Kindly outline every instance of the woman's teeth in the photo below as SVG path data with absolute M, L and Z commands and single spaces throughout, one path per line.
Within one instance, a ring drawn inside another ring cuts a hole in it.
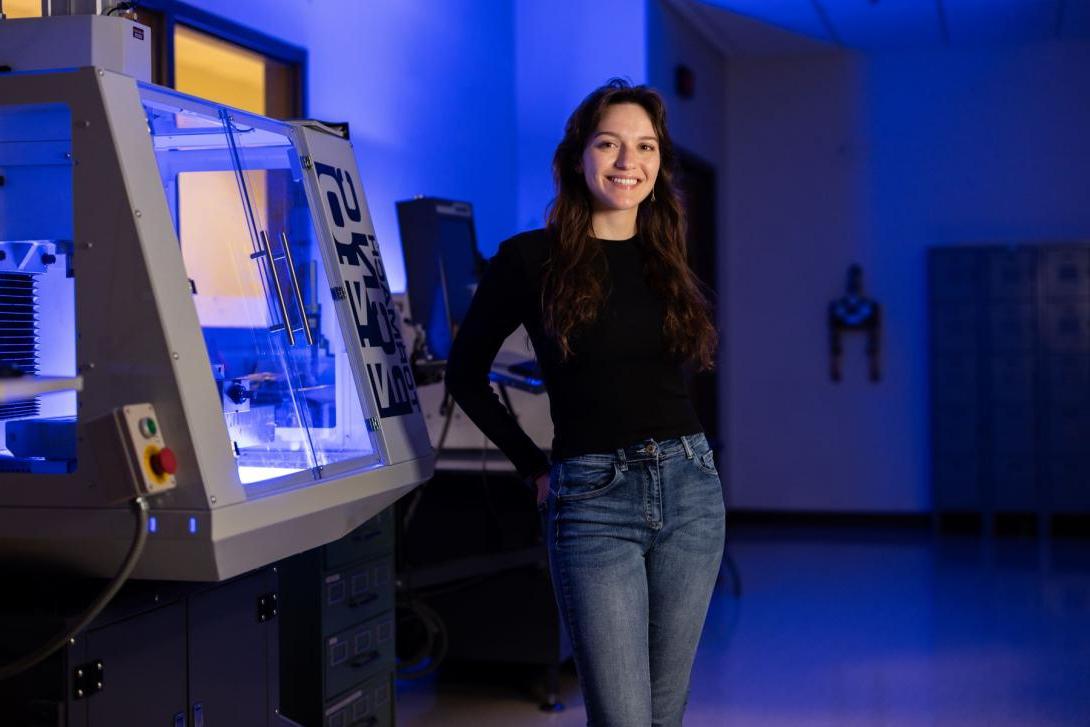
M 632 187 L 636 185 L 638 181 L 634 178 L 608 177 L 609 181 L 610 181 L 614 184 L 624 187 Z

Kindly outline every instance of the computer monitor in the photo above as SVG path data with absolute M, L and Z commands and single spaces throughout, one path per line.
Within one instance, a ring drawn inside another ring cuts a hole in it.
M 448 357 L 454 336 L 468 309 L 485 263 L 477 247 L 472 207 L 469 203 L 423 197 L 397 203 L 399 225 L 406 266 L 407 288 L 412 320 L 424 329 L 430 351 L 435 358 L 444 360 Z

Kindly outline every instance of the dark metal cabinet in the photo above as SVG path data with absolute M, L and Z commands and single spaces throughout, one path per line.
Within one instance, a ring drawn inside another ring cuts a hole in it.
M 929 333 L 931 396 L 931 463 L 935 507 L 939 510 L 975 510 L 982 506 L 978 457 L 980 408 L 980 332 L 983 307 L 980 298 L 983 269 L 980 258 L 965 248 L 934 249 L 928 259 L 930 324 Z
M 92 629 L 86 633 L 83 651 L 88 657 L 73 665 L 74 670 L 82 666 L 98 680 L 97 665 L 102 664 L 101 684 L 103 689 L 81 699 L 76 696 L 74 684 L 70 695 L 72 712 L 86 711 L 86 725 L 169 724 L 174 715 L 188 716 L 190 702 L 187 697 L 187 673 L 193 670 L 187 665 L 186 644 L 186 602 L 177 602 L 107 626 Z
M 327 706 L 324 715 L 324 726 L 329 727 L 394 727 L 393 717 L 394 687 L 392 673 L 387 673 L 365 682 Z
M 1090 335 L 1090 245 L 934 248 L 929 252 L 928 266 L 933 507 L 939 512 L 1028 513 L 1050 514 L 1090 511 Z
M 333 727 L 393 725 L 394 719 L 393 679 L 396 660 L 394 630 L 394 535 L 393 508 L 389 508 L 338 541 L 287 559 L 278 565 L 282 585 L 280 602 L 281 674 L 281 713 L 307 727 Z
M 271 569 L 262 569 L 223 583 L 190 583 L 155 581 L 131 581 L 92 624 L 65 648 L 34 669 L 0 685 L 1 724 L 34 727 L 121 727 L 151 725 L 194 727 L 226 724 L 235 727 L 269 727 L 282 724 L 278 713 L 277 630 L 275 608 L 261 608 L 277 591 L 277 574 Z M 3 607 L 2 619 L 32 631 L 53 632 L 59 629 L 48 611 L 59 600 L 52 590 L 32 594 L 21 588 Z M 58 578 L 54 588 L 80 590 L 73 600 L 84 604 L 102 583 Z M 37 629 L 38 619 L 48 628 Z
M 193 727 L 200 727 L 201 718 L 206 725 L 265 725 L 280 705 L 277 678 L 278 652 L 276 575 L 268 568 L 247 578 L 227 583 L 221 587 L 191 596 L 188 611 L 190 634 L 188 647 L 190 664 L 189 687 Z

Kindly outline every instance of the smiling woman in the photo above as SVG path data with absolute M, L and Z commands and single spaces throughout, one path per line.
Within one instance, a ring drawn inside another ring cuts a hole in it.
M 687 262 L 686 219 L 674 181 L 678 159 L 667 130 L 665 105 L 657 92 L 616 79 L 588 96 L 569 118 L 565 134 L 553 157 L 553 174 L 558 193 L 549 214 L 548 227 L 554 238 L 549 264 L 544 272 L 543 313 L 545 325 L 565 356 L 570 356 L 573 332 L 595 320 L 605 297 L 603 282 L 604 250 L 593 239 L 622 240 L 638 234 L 645 248 L 647 281 L 665 304 L 664 332 L 671 353 L 704 369 L 710 369 L 717 339 L 701 289 Z
M 546 229 L 527 232 L 503 242 L 482 279 L 449 356 L 446 387 L 467 415 L 507 455 L 537 493 L 559 609 L 570 636 L 591 725 L 679 725 L 683 714 L 692 664 L 722 554 L 725 528 L 721 487 L 710 450 L 683 381 L 682 366 L 711 367 L 716 337 L 705 300 L 686 259 L 685 217 L 673 180 L 676 158 L 661 97 L 649 88 L 615 80 L 591 93 L 572 114 L 552 163 L 557 192 Z M 555 428 L 551 465 L 491 390 L 487 374 L 501 344 L 521 323 L 527 328 L 543 372 Z
M 592 197 L 592 224 L 595 236 L 601 239 L 628 239 L 636 233 L 636 211 L 640 203 L 653 192 L 660 165 L 658 138 L 648 113 L 640 105 L 633 103 L 619 103 L 607 108 L 583 155 L 582 166 L 585 180 Z

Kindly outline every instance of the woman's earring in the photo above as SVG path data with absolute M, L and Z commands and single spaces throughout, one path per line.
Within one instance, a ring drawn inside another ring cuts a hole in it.
M 652 192 L 650 198 L 651 202 L 655 202 L 656 201 L 655 190 L 653 187 Z

